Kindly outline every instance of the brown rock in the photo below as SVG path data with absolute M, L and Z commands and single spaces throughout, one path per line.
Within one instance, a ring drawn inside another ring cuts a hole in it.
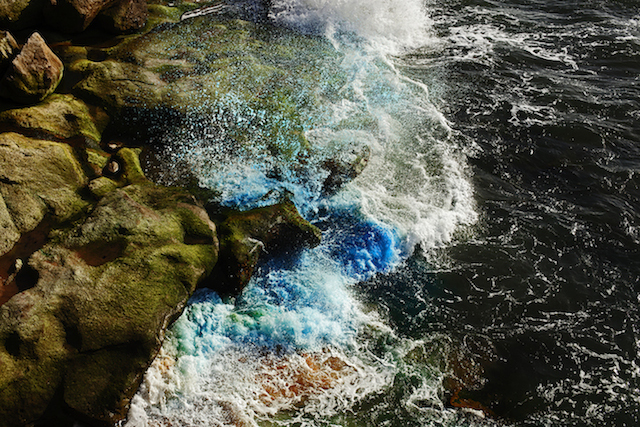
M 0 94 L 20 104 L 32 104 L 42 100 L 55 91 L 63 76 L 63 64 L 47 45 L 43 38 L 37 32 L 32 34 L 20 52 L 11 63 L 0 84 Z
M 132 33 L 143 28 L 146 24 L 149 14 L 146 0 L 121 0 L 99 14 L 98 21 L 105 30 L 118 34 L 123 34 Z
M 52 2 L 45 9 L 45 17 L 48 23 L 54 28 L 60 31 L 68 33 L 80 32 L 86 29 L 101 11 L 109 7 L 115 0 L 49 0 Z

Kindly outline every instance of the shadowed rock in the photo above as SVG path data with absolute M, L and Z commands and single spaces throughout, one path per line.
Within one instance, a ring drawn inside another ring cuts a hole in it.
M 301 247 L 315 247 L 321 242 L 321 233 L 319 229 L 302 218 L 291 200 L 287 200 L 275 205 L 259 208 L 244 212 L 235 212 L 228 215 L 219 225 L 220 251 L 219 262 L 216 266 L 211 276 L 204 284 L 223 295 L 237 295 L 245 288 L 253 273 L 260 257 L 264 253 L 272 254 L 284 251 L 297 250 Z
M 115 0 L 50 0 L 51 2 L 45 8 L 45 17 L 50 26 L 62 32 L 69 33 L 75 33 L 85 30 L 101 11 L 113 4 Z
M 43 21 L 43 12 L 44 5 L 50 0 L 2 0 L 0 3 L 0 28 L 15 30 L 20 30 L 30 27 L 34 27 Z
M 4 75 L 4 74 L 10 65 L 15 56 L 18 54 L 19 48 L 18 44 L 12 35 L 7 31 L 0 31 L 0 76 Z

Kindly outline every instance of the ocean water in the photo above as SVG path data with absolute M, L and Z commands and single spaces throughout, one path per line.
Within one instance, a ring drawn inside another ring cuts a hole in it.
M 220 204 L 245 209 L 266 204 L 285 192 L 290 195 L 303 215 L 323 231 L 322 245 L 285 258 L 266 258 L 240 298 L 223 300 L 211 291 L 199 290 L 168 333 L 161 353 L 151 367 L 132 403 L 126 426 L 630 426 L 640 422 L 640 214 L 640 3 L 633 1 L 524 1 L 272 0 L 268 14 L 271 24 L 326 38 L 341 57 L 321 75 L 346 75 L 343 86 L 319 107 L 299 106 L 311 119 L 304 129 L 313 148 L 304 174 L 290 163 L 277 161 L 259 147 L 239 154 L 200 130 L 185 129 L 169 137 L 168 162 L 173 156 L 193 168 L 201 185 L 218 191 Z M 319 166 L 328 158 L 354 158 L 365 146 L 371 153 L 365 172 L 333 194 L 321 190 L 328 173 Z M 243 120 L 243 106 L 236 106 L 238 123 Z

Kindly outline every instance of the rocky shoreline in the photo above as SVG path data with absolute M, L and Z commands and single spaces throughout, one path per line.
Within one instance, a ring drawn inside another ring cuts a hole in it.
M 256 24 L 259 11 L 242 8 L 213 15 L 191 13 L 189 22 L 179 20 L 183 13 L 205 6 L 221 8 L 220 3 L 159 2 L 139 0 L 25 0 L 0 3 L 0 57 L 0 305 L 0 427 L 30 425 L 73 425 L 77 420 L 86 425 L 111 426 L 123 419 L 145 371 L 160 349 L 166 328 L 181 314 L 190 296 L 200 286 L 211 287 L 223 295 L 238 295 L 247 283 L 261 255 L 319 244 L 320 231 L 301 217 L 293 203 L 285 198 L 275 205 L 244 212 L 219 209 L 196 184 L 182 188 L 159 185 L 148 180 L 140 164 L 140 149 L 153 151 L 152 136 L 167 124 L 206 118 L 219 107 L 228 89 L 242 87 L 251 106 L 286 119 L 293 125 L 283 131 L 261 121 L 263 136 L 275 156 L 294 157 L 309 146 L 296 112 L 286 101 L 289 74 L 301 74 L 314 79 L 312 57 L 286 70 L 273 65 L 273 57 L 285 62 L 301 53 L 287 44 L 287 33 Z M 353 178 L 366 164 L 367 152 L 350 165 L 327 162 L 330 190 Z M 229 136 L 238 144 L 246 144 L 249 136 L 241 129 Z M 317 44 L 319 49 L 331 49 L 315 38 L 297 38 L 296 43 Z M 282 44 L 268 43 L 275 30 Z M 289 141 L 284 145 L 275 138 L 276 133 Z

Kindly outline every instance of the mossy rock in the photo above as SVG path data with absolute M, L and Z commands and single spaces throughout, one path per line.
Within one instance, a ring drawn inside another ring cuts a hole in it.
M 33 287 L 16 295 L 0 308 L 0 396 L 4 397 L 0 410 L 0 426 L 20 425 L 38 420 L 52 403 L 53 395 L 61 395 L 59 406 L 76 418 L 111 425 L 126 415 L 129 400 L 136 391 L 143 374 L 160 347 L 166 327 L 181 313 L 188 299 L 200 281 L 210 274 L 217 260 L 218 246 L 215 228 L 202 208 L 183 190 L 144 183 L 115 189 L 102 197 L 89 216 L 72 227 L 55 231 L 51 240 L 29 258 L 28 267 L 35 271 Z
M 53 94 L 37 105 L 29 107 L 8 110 L 0 113 L 0 132 L 12 131 L 31 136 L 81 144 L 82 145 L 95 145 L 101 141 L 101 135 L 108 122 L 108 118 L 102 109 L 90 106 L 71 95 Z
M 33 230 L 47 215 L 56 223 L 65 222 L 80 214 L 88 205 L 79 192 L 87 183 L 87 178 L 72 148 L 66 144 L 30 138 L 14 133 L 2 133 L 0 137 L 0 200 L 0 223 L 3 227 L 3 232 L 0 238 L 0 255 L 8 251 L 18 239 L 21 234 Z

